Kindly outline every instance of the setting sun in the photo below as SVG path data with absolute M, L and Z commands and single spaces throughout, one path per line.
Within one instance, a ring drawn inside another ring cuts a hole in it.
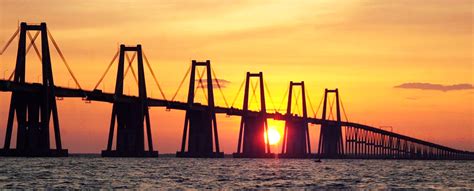
M 281 138 L 280 134 L 275 128 L 269 127 L 268 132 L 268 137 L 270 146 L 271 145 L 275 145 L 279 142 Z
M 34 189 L 89 190 L 93 189 L 162 190 L 188 189 L 239 190 L 388 189 L 474 190 L 474 21 L 474 0 L 230 0 L 81 0 L 71 1 L 49 0 L 0 0 L 0 172 L 0 189 Z

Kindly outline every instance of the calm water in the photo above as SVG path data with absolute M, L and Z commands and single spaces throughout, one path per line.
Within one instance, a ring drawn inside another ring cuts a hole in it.
M 321 163 L 317 163 L 312 160 L 274 159 L 186 159 L 166 157 L 156 158 L 103 158 L 96 156 L 74 156 L 66 158 L 0 158 L 0 188 L 70 188 L 74 189 L 89 188 L 135 188 L 139 189 L 154 188 L 195 188 L 199 189 L 210 188 L 332 188 L 340 189 L 351 188 L 466 188 L 474 189 L 474 161 L 408 161 L 386 160 L 325 160 Z

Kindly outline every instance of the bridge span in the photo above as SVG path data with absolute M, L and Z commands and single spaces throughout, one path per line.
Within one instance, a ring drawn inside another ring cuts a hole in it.
M 4 147 L 0 151 L 0 156 L 68 156 L 68 151 L 62 148 L 59 121 L 56 100 L 64 98 L 80 98 L 87 101 L 107 102 L 113 104 L 107 148 L 101 154 L 105 157 L 157 157 L 159 152 L 153 150 L 150 118 L 148 112 L 148 107 L 164 107 L 171 110 L 186 110 L 181 148 L 175 153 L 179 157 L 224 157 L 219 147 L 216 114 L 222 114 L 241 117 L 238 148 L 233 156 L 239 158 L 323 158 L 346 159 L 428 159 L 432 160 L 443 159 L 474 159 L 474 153 L 460 150 L 425 141 L 378 128 L 342 120 L 339 93 L 338 89 L 326 89 L 323 104 L 322 118 L 308 117 L 304 82 L 290 82 L 287 112 L 283 114 L 276 112 L 267 112 L 265 104 L 265 84 L 263 80 L 263 73 L 247 73 L 244 95 L 244 104 L 242 108 L 214 106 L 214 85 L 220 86 L 209 61 L 200 62 L 193 60 L 190 69 L 185 77 L 190 74 L 188 96 L 187 102 L 167 100 L 162 92 L 163 99 L 151 98 L 147 96 L 144 68 L 148 66 L 161 93 L 161 88 L 140 45 L 134 46 L 122 45 L 107 69 L 106 74 L 118 56 L 118 69 L 114 93 L 108 93 L 97 89 L 98 85 L 92 90 L 83 90 L 74 76 L 52 36 L 44 23 L 31 25 L 26 23 L 21 23 L 20 27 L 6 46 L 18 35 L 19 41 L 15 71 L 9 79 L 0 80 L 0 92 L 11 92 L 11 98 Z M 66 65 L 78 88 L 67 88 L 54 85 L 49 48 L 50 39 Z M 278 153 L 272 152 L 266 140 L 265 133 L 268 129 L 267 119 L 281 120 L 285 122 L 282 151 Z M 42 61 L 42 83 L 25 82 L 26 55 L 33 46 Z M 123 91 L 123 79 L 130 69 L 139 87 L 137 96 L 125 95 Z M 310 136 L 308 124 L 320 125 L 319 144 L 315 152 L 311 151 Z M 299 116 L 292 113 L 293 94 L 292 90 L 297 87 L 302 89 L 296 99 L 301 99 L 303 114 Z M 260 111 L 248 110 L 250 88 L 255 93 L 258 89 L 260 94 Z M 207 106 L 194 102 L 195 91 L 200 86 L 206 94 Z M 17 123 L 16 148 L 10 146 L 15 115 Z M 56 148 L 50 147 L 49 126 L 52 117 Z M 41 53 L 37 50 L 34 39 L 41 34 Z M 259 85 L 250 87 L 249 82 L 252 77 L 259 79 Z M 131 66 L 135 58 L 137 59 L 138 76 Z M 332 104 L 327 100 L 330 94 L 336 95 Z M 148 150 L 145 149 L 145 134 L 147 138 Z M 134 56 L 130 58 L 126 52 L 133 52 Z M 32 36 L 29 31 L 37 31 L 36 35 Z M 334 102 L 335 114 L 331 114 Z M 27 36 L 31 41 L 27 46 Z M 114 135 L 116 141 L 113 149 Z M 205 69 L 199 73 L 200 67 Z

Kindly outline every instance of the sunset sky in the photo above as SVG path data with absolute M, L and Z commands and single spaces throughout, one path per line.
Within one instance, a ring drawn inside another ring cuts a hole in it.
M 17 29 L 18 22 L 47 22 L 49 29 L 63 52 L 82 87 L 91 91 L 116 52 L 119 44 L 141 44 L 168 98 L 172 97 L 192 60 L 210 60 L 218 78 L 228 81 L 223 89 L 227 101 L 232 102 L 247 72 L 263 72 L 276 108 L 284 100 L 283 110 L 286 106 L 286 101 L 283 97 L 290 81 L 304 81 L 315 110 L 326 88 L 338 88 L 350 121 L 375 126 L 392 126 L 395 132 L 456 148 L 474 151 L 474 128 L 473 7 L 472 0 L 429 0 L 423 1 L 401 0 L 394 1 L 364 0 L 263 0 L 259 1 L 241 0 L 167 0 L 161 1 L 145 0 L 141 1 L 47 0 L 38 1 L 18 0 L 1 0 L 0 5 L 0 49 Z M 106 147 L 112 104 L 94 102 L 86 104 L 78 98 L 58 101 L 58 105 L 63 145 L 73 153 L 98 153 Z M 167 111 L 163 108 L 151 108 L 151 118 L 154 146 L 162 153 L 173 153 L 180 148 L 185 111 Z M 221 148 L 226 153 L 236 152 L 240 118 L 219 115 L 217 120 Z M 75 87 L 71 78 L 55 51 L 51 50 L 55 82 L 59 86 Z M 17 45 L 17 39 L 0 57 L 0 78 L 7 77 L 14 69 Z M 0 96 L 0 146 L 3 146 L 10 94 L 3 92 Z M 39 62 L 32 50 L 27 57 L 27 80 L 36 83 L 41 73 Z M 99 87 L 108 93 L 113 91 L 116 71 L 116 64 Z M 148 70 L 146 71 L 148 94 L 156 98 L 161 98 Z M 313 152 L 315 152 L 319 126 L 310 126 Z M 137 91 L 130 74 L 126 80 L 125 92 L 132 94 Z M 187 80 L 176 99 L 185 101 L 188 84 Z M 216 105 L 225 106 L 219 92 L 215 89 Z M 282 123 L 272 122 L 271 126 L 282 132 Z M 241 107 L 243 91 L 235 103 L 235 107 Z M 267 94 L 267 108 L 274 109 L 270 99 Z M 308 103 L 309 116 L 314 115 Z

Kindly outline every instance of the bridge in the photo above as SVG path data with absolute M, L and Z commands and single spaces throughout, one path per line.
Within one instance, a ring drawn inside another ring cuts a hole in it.
M 209 60 L 201 62 L 193 60 L 178 88 L 178 92 L 189 75 L 189 86 L 187 102 L 175 101 L 177 91 L 172 99 L 166 99 L 141 45 L 131 46 L 121 45 L 108 67 L 93 90 L 82 89 L 53 37 L 47 28 L 46 23 L 36 24 L 22 23 L 0 52 L 2 55 L 15 38 L 19 39 L 15 69 L 8 79 L 0 80 L 0 92 L 11 92 L 11 96 L 4 145 L 0 152 L 0 156 L 26 156 L 59 157 L 68 156 L 68 151 L 61 145 L 60 126 L 56 100 L 67 98 L 81 98 L 86 101 L 108 102 L 113 105 L 106 148 L 102 152 L 102 157 L 158 157 L 158 152 L 153 149 L 150 117 L 148 111 L 149 107 L 164 107 L 170 110 L 186 110 L 184 122 L 181 148 L 176 152 L 176 157 L 200 157 L 219 158 L 224 156 L 219 147 L 216 114 L 222 114 L 241 117 L 240 129 L 238 139 L 237 151 L 232 156 L 236 158 L 317 158 L 344 159 L 410 159 L 449 160 L 474 160 L 474 153 L 452 148 L 378 128 L 343 120 L 341 113 L 345 113 L 338 89 L 326 89 L 324 94 L 322 114 L 320 118 L 307 116 L 307 98 L 304 81 L 289 83 L 287 113 L 267 112 L 265 101 L 265 90 L 269 93 L 262 72 L 246 74 L 243 105 L 241 109 L 229 106 L 223 95 L 227 107 L 215 106 L 214 85 L 223 93 Z M 61 87 L 54 85 L 49 44 L 50 40 L 66 66 L 75 83 L 78 88 Z M 271 152 L 267 135 L 268 119 L 281 120 L 285 122 L 282 148 L 280 153 Z M 26 54 L 33 48 L 42 64 L 42 83 L 33 83 L 25 81 Z M 115 91 L 109 94 L 97 88 L 118 57 L 118 71 L 116 77 Z M 163 99 L 151 98 L 147 96 L 144 66 L 148 67 Z M 124 77 L 131 71 L 138 86 L 138 96 L 124 95 Z M 309 124 L 320 125 L 319 141 L 318 148 L 312 151 L 310 141 Z M 249 98 L 252 89 L 252 97 L 259 91 L 260 107 L 258 111 L 249 110 Z M 195 94 L 200 87 L 205 94 L 207 105 L 194 102 Z M 10 144 L 16 115 L 17 131 L 15 149 Z M 51 148 L 49 135 L 51 118 L 54 132 L 55 146 Z M 35 41 L 40 34 L 41 51 L 37 48 Z M 302 116 L 291 113 L 296 108 L 302 110 Z M 294 99 L 301 101 L 302 105 L 292 105 Z M 137 72 L 131 67 L 136 57 Z M 301 91 L 295 96 L 294 91 L 297 87 Z M 249 83 L 255 77 L 258 83 Z M 133 57 L 129 57 L 127 52 L 133 52 Z M 145 150 L 145 134 L 148 146 Z M 30 31 L 36 32 L 33 36 Z

